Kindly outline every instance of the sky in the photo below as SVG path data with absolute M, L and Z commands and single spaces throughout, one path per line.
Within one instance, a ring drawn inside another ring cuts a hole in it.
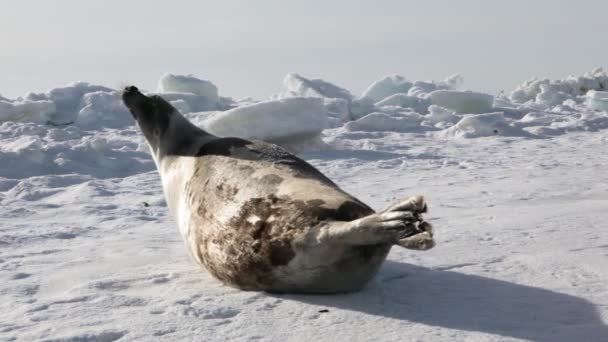
M 456 73 L 464 75 L 466 89 L 495 93 L 504 90 L 509 91 L 530 77 L 561 78 L 608 66 L 608 40 L 604 38 L 607 25 L 608 1 L 594 0 L 416 0 L 307 0 L 177 0 L 167 1 L 113 0 L 93 1 L 71 0 L 0 0 L 0 94 L 13 99 L 30 91 L 40 92 L 78 80 L 118 88 L 131 83 L 152 91 L 163 73 L 191 74 L 215 82 L 222 96 L 265 98 L 282 90 L 282 78 L 289 72 L 297 72 L 308 78 L 322 78 L 360 94 L 370 83 L 387 75 L 400 74 L 411 80 L 440 80 Z

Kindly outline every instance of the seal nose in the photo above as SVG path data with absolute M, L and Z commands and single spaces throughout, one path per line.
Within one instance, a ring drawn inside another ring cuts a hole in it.
M 137 87 L 133 86 L 129 86 L 125 88 L 123 92 L 123 98 L 131 97 L 131 96 L 135 95 L 140 92 L 139 91 Z
M 122 99 L 126 106 L 130 108 L 132 104 L 134 104 L 139 96 L 144 96 L 140 92 L 137 87 L 133 86 L 128 86 L 123 90 Z

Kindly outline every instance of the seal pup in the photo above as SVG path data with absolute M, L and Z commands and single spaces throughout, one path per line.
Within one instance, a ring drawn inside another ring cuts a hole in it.
M 159 96 L 145 96 L 134 85 L 124 89 L 122 100 L 136 120 L 149 146 L 160 175 L 168 206 L 176 221 L 191 257 L 224 284 L 245 290 L 260 290 L 276 292 L 329 293 L 357 291 L 374 276 L 393 245 L 418 250 L 426 250 L 434 246 L 432 227 L 420 217 L 428 209 L 422 195 L 407 198 L 378 213 L 343 190 L 311 165 L 276 145 L 231 137 L 217 137 L 193 125 L 170 104 Z

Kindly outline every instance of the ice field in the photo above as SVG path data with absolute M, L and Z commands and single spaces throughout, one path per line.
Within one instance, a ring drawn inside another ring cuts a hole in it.
M 510 92 L 495 95 L 466 90 L 465 78 L 457 74 L 440 81 L 416 81 L 392 74 L 373 82 L 361 95 L 327 81 L 293 73 L 284 76 L 284 91 L 261 99 L 232 99 L 211 81 L 191 76 L 166 74 L 161 77 L 157 88 L 146 91 L 160 94 L 196 124 L 214 134 L 264 140 L 286 146 L 319 169 L 347 191 L 379 211 L 401 197 L 424 194 L 429 206 L 428 220 L 435 226 L 437 247 L 424 253 L 394 247 L 377 277 L 362 292 L 329 296 L 281 295 L 241 291 L 224 286 L 190 261 L 164 200 L 159 177 L 142 136 L 120 98 L 120 90 L 80 82 L 12 99 L 0 98 L 0 340 L 13 341 L 185 341 L 606 341 L 608 336 L 608 73 L 600 68 L 586 74 L 558 80 L 531 79 Z

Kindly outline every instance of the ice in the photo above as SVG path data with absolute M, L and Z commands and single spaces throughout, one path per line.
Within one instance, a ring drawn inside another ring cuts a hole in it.
M 419 112 L 426 110 L 429 104 L 427 100 L 417 97 L 399 93 L 390 96 L 376 103 L 375 106 L 379 107 L 390 106 L 397 106 L 405 108 L 411 108 Z
M 211 102 L 208 96 L 204 96 L 196 94 L 188 93 L 163 92 L 159 94 L 169 102 L 177 104 L 184 113 L 206 111 L 211 111 L 215 110 L 222 109 L 222 102 Z
M 92 85 L 86 82 L 75 82 L 64 87 L 54 88 L 47 93 L 39 94 L 30 93 L 24 99 L 31 101 L 50 100 L 55 104 L 56 112 L 48 114 L 48 121 L 53 124 L 60 125 L 73 123 L 76 121 L 79 111 L 82 106 L 82 100 L 85 94 L 99 91 L 110 92 L 113 90 L 104 86 Z
M 520 103 L 524 103 L 537 100 L 537 96 L 542 92 L 551 92 L 560 93 L 559 97 L 568 98 L 585 95 L 588 91 L 593 90 L 601 91 L 608 89 L 608 73 L 601 68 L 596 69 L 579 77 L 570 76 L 561 80 L 554 80 L 534 78 L 525 82 L 519 86 L 510 94 L 510 98 L 513 102 Z M 545 97 L 549 96 L 546 93 Z
M 465 116 L 453 126 L 437 133 L 439 137 L 448 139 L 457 138 L 474 138 L 500 135 L 501 136 L 532 137 L 533 135 L 516 126 L 504 117 L 503 113 L 498 112 L 496 113 L 476 114 L 476 115 L 471 114 Z
M 91 92 L 103 91 L 108 92 L 113 90 L 105 87 L 94 85 L 84 82 L 76 82 L 63 87 L 55 88 L 46 93 L 29 93 L 25 97 L 12 101 L 0 100 L 0 121 L 17 121 L 47 123 L 55 125 L 62 125 L 74 123 L 82 106 L 82 100 L 84 95 Z
M 26 100 L 21 100 L 13 101 L 6 99 L 0 99 L 0 122 L 7 121 L 37 122 L 42 123 L 48 122 L 50 115 L 56 112 L 56 107 L 53 101 L 47 100 L 40 100 L 36 101 Z
M 103 91 L 91 92 L 84 95 L 82 101 L 82 108 L 79 112 L 75 124 L 84 129 L 99 129 L 103 127 L 116 128 L 122 128 L 130 125 L 134 125 L 135 122 L 132 116 L 122 103 L 120 92 L 114 91 L 109 92 Z
M 316 138 L 328 126 L 327 115 L 322 99 L 318 98 L 291 97 L 278 100 L 271 100 L 245 106 L 222 112 L 216 112 L 203 121 L 202 126 L 211 133 L 220 136 L 231 136 L 277 142 L 288 145 L 301 143 Z
M 429 114 L 425 115 L 422 123 L 423 125 L 435 127 L 441 129 L 447 128 L 451 126 L 460 120 L 460 117 L 456 115 L 452 112 L 442 107 L 434 105 L 430 105 L 428 109 L 429 109 Z
M 0 125 L 0 166 L 0 177 L 15 178 L 20 178 L 52 174 L 84 174 L 102 178 L 111 177 L 118 177 L 152 170 L 154 165 L 149 155 L 140 149 L 141 138 L 135 134 L 135 127 L 131 126 L 128 130 L 115 131 L 111 130 L 95 133 L 84 131 L 74 125 L 61 128 L 32 123 L 6 122 Z
M 440 106 L 459 113 L 487 113 L 492 111 L 493 105 L 493 96 L 486 94 L 468 91 L 437 90 L 430 94 L 430 101 L 432 104 Z
M 351 118 L 350 108 L 350 104 L 348 100 L 337 98 L 325 98 L 324 101 L 324 105 L 327 111 L 329 116 L 333 117 L 340 120 L 340 122 L 345 122 L 350 120 Z
M 349 131 L 355 131 L 380 132 L 384 131 L 403 132 L 419 131 L 421 128 L 421 124 L 423 117 L 417 113 L 402 113 L 390 115 L 385 113 L 376 112 L 364 116 L 355 121 L 349 122 L 344 125 L 345 129 Z
M 591 90 L 586 95 L 587 101 L 587 105 L 590 109 L 602 111 L 608 111 L 608 91 L 597 91 Z
M 218 93 L 218 88 L 210 81 L 197 78 L 191 75 L 177 75 L 169 73 L 165 73 L 160 79 L 158 83 L 158 92 L 162 94 L 173 93 L 181 93 L 197 95 L 200 97 L 200 101 L 205 102 L 209 109 L 216 108 L 219 104 L 220 100 Z
M 338 86 L 321 79 L 307 79 L 296 73 L 290 73 L 285 76 L 283 83 L 286 88 L 291 95 L 291 96 L 306 97 L 336 98 L 340 99 L 344 99 L 348 101 L 352 100 L 353 96 L 349 91 Z
M 366 97 L 371 99 L 375 102 L 378 102 L 386 98 L 395 94 L 403 93 L 407 94 L 407 93 L 412 86 L 412 82 L 408 81 L 405 77 L 398 75 L 387 76 L 371 84 L 363 93 L 361 97 Z
M 247 97 L 237 101 L 219 97 L 215 107 L 209 107 L 206 95 L 178 92 L 161 94 L 195 123 L 217 134 L 264 139 L 288 145 L 304 140 L 310 145 L 320 136 L 325 143 L 302 149 L 298 155 L 375 210 L 382 210 L 395 200 L 415 194 L 425 195 L 430 209 L 426 216 L 436 229 L 437 248 L 421 254 L 394 247 L 376 277 L 360 292 L 333 296 L 286 295 L 236 290 L 225 286 L 190 261 L 166 204 L 159 176 L 138 128 L 120 101 L 120 91 L 82 82 L 14 99 L 0 97 L 0 340 L 15 341 L 184 341 L 269 340 L 396 341 L 411 338 L 428 341 L 604 341 L 608 333 L 608 273 L 605 262 L 608 251 L 606 196 L 608 189 L 608 118 L 604 72 L 597 70 L 587 75 L 530 84 L 518 90 L 521 98 L 499 95 L 489 113 L 459 113 L 445 105 L 431 105 L 430 93 L 457 89 L 463 80 L 455 76 L 439 82 L 413 82 L 410 89 L 376 101 L 368 97 L 348 99 L 319 88 L 320 82 L 312 82 L 307 97 L 294 97 L 295 92 L 263 103 Z

